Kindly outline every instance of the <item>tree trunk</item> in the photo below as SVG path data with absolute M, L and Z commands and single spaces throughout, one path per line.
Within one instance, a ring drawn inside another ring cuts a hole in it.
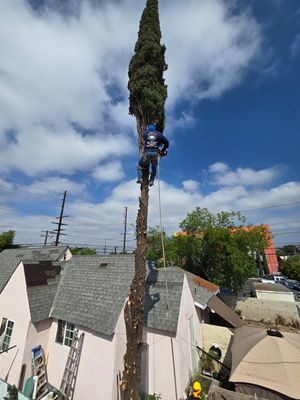
M 136 237 L 137 241 L 135 257 L 135 271 L 133 280 L 130 289 L 129 297 L 125 305 L 124 314 L 126 328 L 127 340 L 126 352 L 124 358 L 124 369 L 120 387 L 122 400 L 140 400 L 141 368 L 141 361 L 143 338 L 144 304 L 144 297 L 146 273 L 146 259 L 145 257 L 147 249 L 147 227 L 148 205 L 149 196 L 148 189 L 148 180 L 141 185 L 141 194 L 139 198 L 139 208 L 136 223 Z M 143 128 L 138 122 L 138 133 L 140 139 Z

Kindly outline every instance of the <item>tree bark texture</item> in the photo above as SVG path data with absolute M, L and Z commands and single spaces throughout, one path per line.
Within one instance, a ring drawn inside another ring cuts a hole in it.
M 139 199 L 139 208 L 136 223 L 136 237 L 137 241 L 135 257 L 135 271 L 133 280 L 130 289 L 129 296 L 124 309 L 124 315 L 126 328 L 127 340 L 126 352 L 124 358 L 124 370 L 120 386 L 121 396 L 121 400 L 140 400 L 141 364 L 143 337 L 144 307 L 145 282 L 146 276 L 146 262 L 147 240 L 147 223 L 149 195 L 148 190 L 148 179 L 141 186 L 141 193 Z M 140 133 L 143 129 L 139 123 L 138 128 L 139 137 L 141 137 Z

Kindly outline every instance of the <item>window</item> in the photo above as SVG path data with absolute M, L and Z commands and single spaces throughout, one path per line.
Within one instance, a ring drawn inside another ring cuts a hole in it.
M 74 336 L 75 327 L 74 324 L 66 323 L 65 333 L 64 344 L 68 346 L 71 346 Z
M 75 332 L 75 325 L 65 321 L 59 320 L 58 321 L 57 332 L 55 341 L 58 343 L 63 344 L 70 347 L 73 341 Z
M 0 349 L 3 351 L 7 351 L 5 350 L 9 349 L 11 339 L 14 325 L 14 322 L 11 321 L 6 318 L 2 318 L 0 329 Z

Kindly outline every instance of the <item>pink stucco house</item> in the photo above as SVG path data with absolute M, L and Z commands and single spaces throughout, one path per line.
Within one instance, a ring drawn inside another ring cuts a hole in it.
M 97 399 L 102 400 L 118 400 L 118 381 L 123 369 L 123 356 L 125 352 L 126 338 L 123 310 L 134 272 L 134 254 L 99 256 L 72 256 L 68 248 L 51 248 L 6 250 L 0 253 L 0 351 L 14 347 L 0 355 L 0 378 L 22 389 L 27 378 L 31 376 L 31 349 L 38 345 L 42 346 L 46 355 L 48 380 L 53 386 L 59 389 L 75 329 L 85 333 L 73 400 Z M 142 386 L 145 393 L 160 393 L 163 400 L 182 398 L 188 381 L 189 373 L 197 368 L 198 358 L 196 344 L 202 348 L 203 342 L 201 322 L 209 322 L 210 311 L 218 312 L 218 287 L 179 268 L 174 267 L 163 270 L 152 269 L 148 274 L 145 291 Z M 166 284 L 168 288 L 170 313 L 167 312 Z M 234 322 L 235 316 L 231 315 Z

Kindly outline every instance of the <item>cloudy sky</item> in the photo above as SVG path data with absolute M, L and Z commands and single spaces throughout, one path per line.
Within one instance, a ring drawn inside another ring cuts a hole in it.
M 67 225 L 62 242 L 70 244 L 93 245 L 110 250 L 117 246 L 121 251 L 125 206 L 128 210 L 127 248 L 134 249 L 134 228 L 139 188 L 135 182 L 138 151 L 134 117 L 128 115 L 127 69 L 135 45 L 140 17 L 145 1 L 135 0 L 0 0 L 0 231 L 16 229 L 16 243 L 42 243 L 41 231 L 54 229 L 53 222 L 59 214 L 63 193 L 67 191 L 65 212 Z M 300 243 L 300 137 L 299 133 L 300 119 L 300 5 L 298 0 L 250 0 L 246 2 L 231 0 L 160 0 L 160 14 L 163 42 L 167 47 L 166 57 L 169 68 L 165 76 L 168 88 L 166 136 L 170 139 L 169 155 L 161 161 L 160 182 L 163 224 L 168 233 L 178 230 L 178 223 L 197 206 L 206 207 L 213 212 L 224 210 L 241 210 L 250 223 L 270 223 L 277 247 L 287 243 Z M 150 192 L 149 226 L 159 225 L 158 200 L 158 181 Z

